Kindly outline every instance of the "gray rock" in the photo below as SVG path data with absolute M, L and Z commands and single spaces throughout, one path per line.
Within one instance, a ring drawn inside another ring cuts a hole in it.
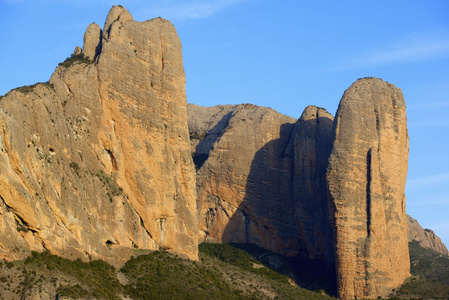
M 87 28 L 85 33 L 84 36 L 84 40 L 83 53 L 85 57 L 91 60 L 94 60 L 101 51 L 102 31 L 99 25 L 94 23 L 91 23 Z

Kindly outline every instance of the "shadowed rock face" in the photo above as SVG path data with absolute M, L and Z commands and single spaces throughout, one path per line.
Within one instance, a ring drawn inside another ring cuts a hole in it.
M 334 231 L 334 239 L 338 294 L 341 299 L 364 298 L 374 298 L 387 295 L 409 275 L 409 260 L 407 238 L 407 224 L 405 210 L 405 198 L 404 193 L 408 159 L 408 139 L 406 123 L 405 104 L 401 91 L 392 85 L 375 78 L 365 78 L 357 81 L 344 93 L 337 112 L 334 125 L 335 135 L 327 173 L 327 179 L 331 220 Z
M 312 106 L 306 108 L 301 118 L 293 125 L 293 119 L 277 113 L 270 109 L 249 105 L 204 107 L 188 104 L 189 128 L 192 139 L 192 151 L 197 158 L 197 174 L 198 200 L 201 240 L 221 242 L 254 243 L 264 248 L 290 256 L 298 255 L 310 259 L 328 260 L 332 264 L 333 258 L 331 229 L 328 220 L 325 186 L 325 169 L 331 146 L 333 117 L 323 109 Z
M 171 250 L 193 259 L 197 258 L 197 233 L 195 171 L 190 154 L 185 93 L 185 81 L 180 41 L 172 24 L 161 18 L 137 23 L 123 7 L 116 6 L 109 13 L 103 32 L 95 25 L 90 25 L 86 31 L 84 53 L 93 63 L 75 63 L 57 67 L 48 84 L 39 84 L 32 88 L 14 90 L 3 96 L 0 107 L 0 257 L 11 259 L 23 258 L 32 250 L 49 250 L 64 257 L 103 258 L 113 263 L 121 263 L 133 253 L 133 248 Z
M 432 230 L 428 229 L 423 229 L 417 220 L 408 215 L 407 214 L 408 232 L 408 241 L 417 241 L 421 247 L 434 250 L 445 255 L 449 255 L 448 251 L 446 247 L 441 240 Z
M 192 144 L 196 156 L 203 155 L 203 159 L 197 164 L 199 168 L 197 172 L 199 229 L 201 234 L 200 240 L 220 242 L 253 243 L 270 250 L 286 254 L 297 251 L 295 226 L 292 212 L 291 189 L 291 174 L 288 168 L 291 162 L 289 157 L 285 157 L 284 153 L 292 132 L 294 119 L 280 114 L 271 109 L 245 104 L 234 106 L 202 107 L 189 105 L 189 129 L 193 139 L 197 141 Z
M 314 259 L 327 260 L 331 265 L 333 261 L 332 230 L 329 223 L 328 210 L 327 206 L 325 172 L 332 144 L 332 138 L 333 116 L 324 109 L 313 106 L 307 106 L 302 115 L 295 125 L 291 141 L 293 148 L 293 181 L 292 188 L 294 203 L 294 212 L 300 246 L 300 252 L 309 259 Z

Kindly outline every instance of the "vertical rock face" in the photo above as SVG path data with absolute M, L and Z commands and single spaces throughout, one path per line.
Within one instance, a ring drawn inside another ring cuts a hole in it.
M 198 234 L 196 212 L 195 170 L 190 154 L 185 93 L 185 77 L 182 63 L 181 44 L 173 26 L 167 20 L 157 19 L 136 23 L 124 7 L 116 6 L 109 13 L 103 34 L 97 25 L 90 25 L 86 32 L 83 53 L 90 59 L 97 58 L 93 63 L 68 61 L 58 67 L 48 83 L 13 90 L 3 97 L 0 106 L 0 257 L 11 259 L 23 258 L 32 250 L 49 250 L 64 257 L 101 258 L 119 264 L 133 254 L 133 249 L 164 249 L 182 254 L 193 259 L 197 259 L 197 238 Z
M 220 242 L 253 243 L 276 252 L 292 255 L 298 251 L 291 196 L 291 174 L 288 167 L 291 163 L 290 158 L 284 155 L 293 127 L 294 119 L 280 114 L 270 109 L 247 104 L 235 106 L 205 107 L 189 106 L 189 128 L 193 139 L 201 139 L 195 147 L 195 155 L 203 155 L 198 164 L 199 169 L 197 173 L 198 193 L 198 212 L 200 223 L 201 240 Z M 199 121 L 199 116 L 204 116 L 203 121 Z
M 84 43 L 83 47 L 82 52 L 85 56 L 87 58 L 91 60 L 94 60 L 101 50 L 102 31 L 99 25 L 92 23 L 87 28 L 84 37 Z
M 332 144 L 333 116 L 324 109 L 313 106 L 308 106 L 305 110 L 295 126 L 292 137 L 290 142 L 293 146 L 293 186 L 294 212 L 300 246 L 300 252 L 306 257 L 310 259 L 315 259 L 326 260 L 332 264 L 333 260 L 332 237 L 332 231 L 328 219 L 328 208 L 327 206 L 325 172 Z
M 408 157 L 408 140 L 405 109 L 405 104 L 401 91 L 392 85 L 375 78 L 365 78 L 357 81 L 344 93 L 337 112 L 334 125 L 335 135 L 327 173 L 327 180 L 331 222 L 334 229 L 334 240 L 337 275 L 337 285 L 339 297 L 343 299 L 362 298 L 374 298 L 387 295 L 409 275 L 409 260 L 407 238 L 407 224 L 405 210 L 405 198 L 404 194 Z
M 329 260 L 332 265 L 333 259 L 331 229 L 328 220 L 325 187 L 325 169 L 331 148 L 333 118 L 326 110 L 312 106 L 307 107 L 299 120 L 293 125 L 293 119 L 279 114 L 270 109 L 250 105 L 203 107 L 189 104 L 189 128 L 191 136 L 192 149 L 198 169 L 197 185 L 201 240 L 222 242 L 253 243 L 278 253 L 293 256 L 298 254 L 309 259 Z
M 408 215 L 407 214 L 408 232 L 408 241 L 417 241 L 421 247 L 434 250 L 445 255 L 449 255 L 447 248 L 441 240 L 432 230 L 428 229 L 423 229 L 417 220 Z

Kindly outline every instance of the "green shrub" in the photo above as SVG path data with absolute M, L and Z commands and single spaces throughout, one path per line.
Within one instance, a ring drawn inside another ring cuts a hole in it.
M 76 63 L 80 63 L 89 64 L 93 63 L 93 61 L 89 59 L 82 53 L 80 54 L 73 54 L 69 57 L 63 62 L 59 63 L 59 66 L 63 66 L 63 67 L 67 68 Z
M 96 175 L 110 191 L 113 196 L 118 196 L 123 194 L 123 192 L 122 188 L 119 187 L 113 179 L 101 170 L 99 171 L 98 171 Z M 112 196 L 108 193 L 109 196 L 111 197 Z
M 71 162 L 69 165 L 69 167 L 73 169 L 78 176 L 79 174 L 79 172 L 80 168 L 78 164 L 74 162 Z
M 58 270 L 69 276 L 71 276 L 77 279 L 85 285 L 87 289 L 81 288 L 81 286 L 62 286 L 59 292 L 64 293 L 68 293 L 72 296 L 70 293 L 78 291 L 85 291 L 89 293 L 87 296 L 103 299 L 118 299 L 117 295 L 121 292 L 122 288 L 116 276 L 116 271 L 114 267 L 101 260 L 90 261 L 89 263 L 83 262 L 79 259 L 72 261 L 52 254 L 48 251 L 41 253 L 35 252 L 33 251 L 31 256 L 27 258 L 24 262 L 25 265 L 34 265 L 41 264 L 48 270 Z

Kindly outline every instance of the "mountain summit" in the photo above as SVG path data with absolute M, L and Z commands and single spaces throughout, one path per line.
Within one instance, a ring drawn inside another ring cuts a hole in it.
M 125 8 L 115 5 L 108 14 L 103 31 L 95 24 L 89 25 L 86 32 L 82 52 L 73 55 L 57 67 L 49 82 L 11 90 L 0 102 L 1 149 L 0 158 L 0 214 L 2 219 L 0 231 L 0 256 L 9 259 L 19 259 L 28 256 L 31 250 L 42 251 L 46 249 L 61 256 L 72 258 L 102 258 L 114 263 L 123 262 L 133 254 L 133 249 L 164 249 L 182 254 L 192 259 L 197 259 L 197 237 L 195 171 L 189 149 L 184 73 L 180 41 L 174 27 L 169 21 L 159 18 L 137 23 Z

